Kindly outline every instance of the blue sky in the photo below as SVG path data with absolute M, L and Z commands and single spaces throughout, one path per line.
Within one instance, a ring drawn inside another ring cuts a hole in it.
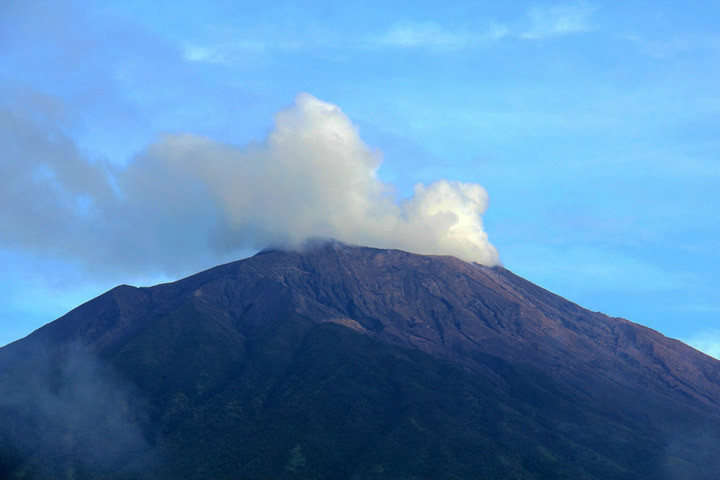
M 286 111 L 303 91 L 342 110 L 337 119 L 372 150 L 368 157 L 383 188 L 389 187 L 398 206 L 414 195 L 415 184 L 430 185 L 442 179 L 483 185 L 490 199 L 481 224 L 505 267 L 585 307 L 640 323 L 718 355 L 720 330 L 720 3 L 707 1 L 671 2 L 231 2 L 81 2 L 4 0 L 0 8 L 0 212 L 0 344 L 12 342 L 116 284 L 151 285 L 253 253 L 261 239 L 217 245 L 203 236 L 225 218 L 183 174 L 205 175 L 226 160 L 205 161 L 202 153 L 192 159 L 199 163 L 182 174 L 168 169 L 164 152 L 184 137 L 203 144 L 203 153 L 232 149 L 242 158 L 254 159 L 254 145 L 267 145 L 279 111 Z

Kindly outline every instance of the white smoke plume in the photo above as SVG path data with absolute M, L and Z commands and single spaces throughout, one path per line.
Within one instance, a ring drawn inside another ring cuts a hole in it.
M 79 256 L 88 265 L 111 262 L 130 270 L 153 269 L 173 273 L 180 262 L 185 268 L 207 266 L 215 261 L 230 259 L 233 252 L 272 246 L 296 247 L 309 238 L 333 238 L 347 243 L 399 249 L 428 254 L 447 254 L 488 265 L 498 264 L 498 255 L 483 229 L 482 216 L 488 205 L 488 195 L 480 185 L 442 180 L 427 185 L 417 184 L 412 197 L 398 202 L 392 185 L 377 178 L 382 155 L 364 144 L 351 120 L 337 107 L 302 92 L 291 106 L 276 114 L 274 129 L 263 142 L 238 147 L 191 134 L 167 135 L 151 145 L 124 169 L 86 162 L 60 130 L 47 134 L 50 122 L 30 124 L 27 119 L 6 110 L 0 121 L 24 135 L 6 134 L 1 143 L 14 143 L 7 149 L 16 155 L 0 161 L 0 174 L 6 174 L 0 182 L 14 184 L 0 196 L 12 196 L 0 204 L 0 217 L 8 220 L 0 230 L 0 246 L 36 248 Z

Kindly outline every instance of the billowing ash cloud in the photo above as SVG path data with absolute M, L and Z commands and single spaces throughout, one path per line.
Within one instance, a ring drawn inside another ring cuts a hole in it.
M 480 185 L 442 180 L 427 185 L 417 184 L 412 197 L 398 202 L 392 185 L 380 180 L 376 174 L 383 157 L 363 143 L 355 126 L 339 108 L 307 94 L 299 94 L 292 106 L 275 114 L 275 128 L 262 143 L 254 143 L 241 148 L 191 134 L 167 135 L 150 146 L 123 170 L 83 160 L 68 138 L 48 120 L 34 123 L 12 111 L 4 111 L 0 121 L 9 133 L 0 142 L 13 144 L 15 155 L 0 161 L 4 182 L 16 187 L 9 193 L 5 189 L 0 214 L 6 221 L 0 232 L 0 241 L 7 247 L 38 248 L 76 256 L 89 265 L 111 262 L 128 270 L 159 269 L 171 274 L 182 267 L 206 266 L 214 261 L 232 258 L 233 251 L 271 246 L 297 247 L 310 238 L 332 238 L 349 243 L 402 249 L 420 253 L 454 255 L 464 259 L 490 265 L 498 263 L 498 255 L 483 229 L 482 216 L 488 205 L 488 195 Z

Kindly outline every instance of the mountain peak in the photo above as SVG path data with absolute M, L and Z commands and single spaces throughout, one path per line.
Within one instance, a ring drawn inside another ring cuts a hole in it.
M 648 328 L 584 309 L 499 267 L 488 267 L 445 256 L 419 255 L 397 250 L 353 246 L 320 239 L 295 250 L 267 249 L 250 258 L 222 265 L 172 283 L 146 288 L 120 286 L 81 306 L 22 341 L 0 350 L 0 372 L 16 372 L 34 348 L 62 352 L 65 345 L 77 344 L 109 365 L 151 405 L 148 422 L 163 434 L 164 455 L 181 456 L 188 471 L 212 471 L 217 476 L 281 477 L 285 476 L 368 477 L 378 464 L 389 469 L 384 476 L 449 477 L 467 478 L 480 468 L 476 460 L 445 457 L 446 468 L 401 464 L 372 451 L 371 443 L 398 445 L 392 431 L 428 442 L 437 442 L 435 453 L 460 444 L 495 452 L 482 462 L 493 466 L 485 478 L 534 477 L 628 478 L 661 476 L 658 469 L 691 471 L 693 479 L 716 478 L 720 467 L 712 463 L 720 429 L 720 363 Z M 224 470 L 203 456 L 187 450 L 196 437 L 231 458 L 240 470 Z M 272 430 L 275 421 L 262 412 L 274 412 L 292 432 L 292 442 Z M 360 442 L 347 456 L 337 449 L 346 430 Z M 446 416 L 431 427 L 424 419 L 437 415 L 421 405 L 424 397 Z M 287 470 L 282 466 L 292 457 L 297 468 L 302 455 L 316 471 Z M 662 443 L 681 424 L 684 437 L 673 440 L 671 459 Z M 278 443 L 251 445 L 241 440 L 252 434 Z M 512 427 L 512 435 L 503 438 L 502 427 L 488 423 L 494 418 Z M 338 409 L 354 412 L 337 418 L 317 414 Z M 276 459 L 263 467 L 253 464 L 253 456 Z M 319 431 L 304 422 L 306 417 L 324 426 Z M 472 433 L 459 425 L 459 418 L 473 425 Z M 369 419 L 373 434 L 361 427 L 363 418 Z M 162 470 L 161 476 L 178 476 L 179 470 Z M 495 438 L 493 446 L 473 434 Z M 644 463 L 643 457 L 661 463 L 654 467 Z M 442 424 L 455 425 L 456 432 L 443 430 Z M 496 459 L 514 458 L 507 466 Z

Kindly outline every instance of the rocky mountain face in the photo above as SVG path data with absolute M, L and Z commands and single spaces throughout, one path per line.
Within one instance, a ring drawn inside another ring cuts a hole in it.
M 248 259 L 217 267 L 179 281 L 149 288 L 117 287 L 0 351 L 0 478 L 271 478 L 694 479 L 720 479 L 720 362 L 640 325 L 586 310 L 502 269 L 466 263 L 455 258 L 349 246 L 331 242 L 301 251 L 266 251 Z

